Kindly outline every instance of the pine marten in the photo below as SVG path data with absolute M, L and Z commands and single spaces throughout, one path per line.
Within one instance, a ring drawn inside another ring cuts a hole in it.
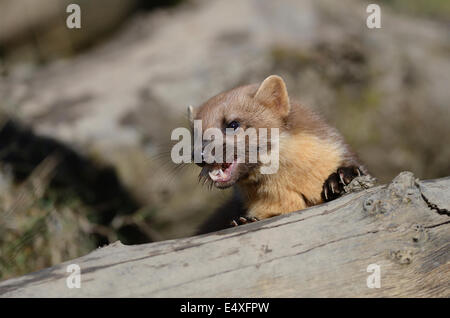
M 277 173 L 262 174 L 260 169 L 264 166 L 259 159 L 256 163 L 238 162 L 233 158 L 225 163 L 219 161 L 207 163 L 204 159 L 196 163 L 203 168 L 199 176 L 220 189 L 236 186 L 234 201 L 242 199 L 243 205 L 236 210 L 236 205 L 227 205 L 234 210 L 234 220 L 229 220 L 234 225 L 251 222 L 290 212 L 296 211 L 334 199 L 343 194 L 343 187 L 351 182 L 355 177 L 367 174 L 366 169 L 344 141 L 341 135 L 310 109 L 289 98 L 285 83 L 281 77 L 272 74 L 259 84 L 238 87 L 214 96 L 196 109 L 189 107 L 189 117 L 192 123 L 196 120 L 201 120 L 203 129 L 214 127 L 224 131 L 245 130 L 249 128 L 279 128 L 278 145 L 279 159 Z M 208 143 L 202 143 L 203 148 Z M 207 232 L 204 228 L 201 232 Z

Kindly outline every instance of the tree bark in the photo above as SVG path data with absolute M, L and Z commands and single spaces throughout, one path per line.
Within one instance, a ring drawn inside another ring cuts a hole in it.
M 98 249 L 87 255 L 44 270 L 0 283 L 0 296 L 5 297 L 387 297 L 450 297 L 450 245 L 450 177 L 427 181 L 418 181 L 410 172 L 403 172 L 389 184 L 346 195 L 340 199 L 304 210 L 238 227 L 195 237 L 125 247 L 120 241 Z M 67 282 L 73 282 L 73 275 L 66 270 L 69 264 L 77 264 L 81 270 L 81 288 L 68 288 Z M 374 269 L 379 269 L 380 279 L 378 289 L 376 283 Z

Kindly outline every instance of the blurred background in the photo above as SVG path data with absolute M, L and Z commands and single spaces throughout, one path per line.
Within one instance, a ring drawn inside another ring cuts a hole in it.
M 367 29 L 366 24 L 368 2 L 360 0 L 183 0 L 161 1 L 125 0 L 0 0 L 0 280 L 24 274 L 83 255 L 98 247 L 119 239 L 125 244 L 136 244 L 188 236 L 230 195 L 229 191 L 208 190 L 197 183 L 198 168 L 194 166 L 176 167 L 170 163 L 170 133 L 173 128 L 187 125 L 186 106 L 199 104 L 221 91 L 243 84 L 260 82 L 271 73 L 285 78 L 290 96 L 313 108 L 338 128 L 380 182 L 387 182 L 402 170 L 409 170 L 422 179 L 450 176 L 450 2 L 446 0 L 377 0 L 381 8 L 381 29 Z M 66 8 L 72 2 L 81 6 L 81 29 L 68 29 Z

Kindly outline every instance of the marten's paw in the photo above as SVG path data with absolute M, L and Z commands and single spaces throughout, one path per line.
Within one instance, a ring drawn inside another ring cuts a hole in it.
M 339 197 L 345 193 L 344 186 L 348 185 L 353 179 L 359 176 L 362 176 L 363 174 L 359 168 L 355 166 L 348 167 L 342 167 L 338 168 L 336 172 L 331 174 L 326 180 L 323 185 L 323 187 L 321 195 L 324 202 L 327 202 L 335 199 Z
M 231 221 L 230 225 L 234 227 L 241 225 L 258 221 L 258 218 L 254 217 L 253 217 L 242 216 L 237 219 Z

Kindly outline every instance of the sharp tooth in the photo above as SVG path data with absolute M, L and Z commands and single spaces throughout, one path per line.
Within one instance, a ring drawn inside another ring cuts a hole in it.
M 220 177 L 214 174 L 213 173 L 211 170 L 209 173 L 210 178 L 214 181 L 218 180 L 219 178 Z
M 218 179 L 223 179 L 227 177 L 227 175 L 222 169 L 218 168 L 211 171 L 209 171 L 209 175 L 212 180 L 215 181 L 220 180 Z

